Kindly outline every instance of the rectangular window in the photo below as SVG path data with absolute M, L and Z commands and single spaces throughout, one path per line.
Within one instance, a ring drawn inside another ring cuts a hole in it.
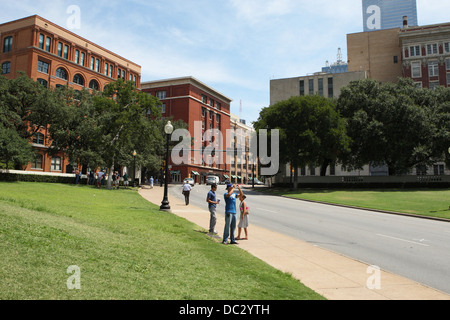
M 411 63 L 411 67 L 412 77 L 415 78 L 421 78 L 421 62 L 413 62 Z
M 125 79 L 126 78 L 126 74 L 125 70 L 122 70 L 122 78 Z
M 304 80 L 300 80 L 300 93 L 299 91 L 300 96 L 304 96 L 305 94 L 305 82 Z
M 66 45 L 64 47 L 64 59 L 68 59 L 69 51 L 69 47 L 70 46 Z
M 39 154 L 37 154 L 34 160 L 34 162 L 32 162 L 31 168 L 34 169 L 42 170 L 43 168 L 42 169 L 43 160 L 43 156 Z
M 52 38 L 48 37 L 46 39 L 46 46 L 45 50 L 48 52 L 52 51 L 51 50 L 51 39 Z
M 202 117 L 204 118 L 206 115 L 206 109 L 204 108 L 202 108 Z
M 80 54 L 79 50 L 76 50 L 75 53 L 75 63 L 78 64 L 79 64 L 80 58 Z
M 445 60 L 446 66 L 446 70 L 449 71 L 450 71 L 450 58 L 448 58 Z
M 62 57 L 63 53 L 63 44 L 60 42 L 58 42 L 58 48 L 57 55 L 60 57 Z
M 202 95 L 202 102 L 205 104 L 207 104 L 208 99 L 207 98 L 205 95 Z
M 444 52 L 446 53 L 450 53 L 450 42 L 446 42 L 445 44 L 444 42 Z
M 107 75 L 108 77 L 109 71 L 109 64 L 107 63 L 105 63 L 104 69 L 106 77 Z
M 213 99 L 210 99 L 209 101 L 209 105 L 212 107 L 214 107 L 214 105 L 215 103 Z
M 438 45 L 436 44 L 428 44 L 427 47 L 427 55 L 433 55 L 438 54 Z
M 100 62 L 99 59 L 96 59 L 95 64 L 95 71 L 98 72 L 99 72 L 100 68 L 99 70 L 100 66 Z
M 430 77 L 434 77 L 439 75 L 439 68 L 438 61 L 430 61 L 428 66 L 429 70 L 429 75 Z
M 394 60 L 394 64 L 397 64 L 398 62 L 398 56 L 394 56 L 393 58 Z
M 216 103 L 216 108 L 219 110 L 221 110 L 221 103 L 217 102 Z
M 93 57 L 91 57 L 90 65 L 90 69 L 93 70 L 94 70 L 95 66 L 95 58 Z
M 59 157 L 53 157 L 51 160 L 51 170 L 54 171 L 61 171 L 61 158 Z
M 162 112 L 163 114 L 166 113 L 166 105 L 164 102 L 162 105 Z
M 309 95 L 314 95 L 314 79 L 309 79 Z
M 109 78 L 110 76 L 112 79 L 113 75 L 113 69 L 114 69 L 112 65 L 110 64 Z
M 334 79 L 332 78 L 328 78 L 328 96 L 329 98 L 333 98 L 334 96 Z
M 446 76 L 447 86 L 450 86 L 450 73 L 447 73 Z
M 118 79 L 122 78 L 121 77 L 121 70 L 122 69 L 118 68 Z
M 444 175 L 445 173 L 444 169 L 444 165 L 434 165 L 434 175 L 438 176 L 440 175 Z
M 39 37 L 39 48 L 43 50 L 44 49 L 44 45 L 45 37 L 43 34 L 40 34 Z
M 80 58 L 80 65 L 83 66 L 85 65 L 85 54 L 86 53 L 82 52 Z
M 166 99 L 166 91 L 160 91 L 156 92 L 156 97 L 160 100 Z
M 11 63 L 9 62 L 4 62 L 1 66 L 1 74 L 9 74 L 11 71 Z
M 411 46 L 410 49 L 410 57 L 421 56 L 420 47 L 421 46 Z
M 436 88 L 440 86 L 440 82 L 438 81 L 430 81 L 429 85 L 429 89 L 431 90 L 435 90 Z
M 3 47 L 3 53 L 9 52 L 13 50 L 12 49 L 13 37 L 9 36 L 4 38 Z
M 38 61 L 38 71 L 43 73 L 48 74 L 49 72 L 49 64 L 41 61 Z
M 319 96 L 323 97 L 324 93 L 323 79 L 318 79 L 318 90 Z

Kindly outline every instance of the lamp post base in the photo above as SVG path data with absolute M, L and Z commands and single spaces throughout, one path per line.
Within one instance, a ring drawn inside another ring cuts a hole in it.
M 166 199 L 164 199 L 161 204 L 160 209 L 160 210 L 165 211 L 169 211 L 171 209 L 169 203 L 170 202 Z

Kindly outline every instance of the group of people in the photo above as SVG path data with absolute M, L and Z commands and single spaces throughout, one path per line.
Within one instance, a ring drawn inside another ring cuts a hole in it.
M 105 171 L 103 169 L 95 173 L 92 169 L 89 173 L 87 183 L 90 185 L 95 186 L 99 188 L 106 183 L 107 176 Z M 112 179 L 113 187 L 114 189 L 118 189 L 120 184 L 120 175 L 118 171 L 115 171 L 112 175 Z M 126 172 L 123 176 L 123 184 L 126 188 L 129 184 L 128 180 L 129 176 Z
M 224 194 L 225 204 L 225 226 L 222 241 L 223 245 L 228 243 L 228 238 L 230 238 L 230 244 L 238 244 L 236 240 L 248 240 L 248 230 L 249 220 L 248 222 L 249 208 L 245 202 L 246 197 L 239 185 L 228 184 L 226 187 L 227 192 Z M 208 193 L 206 200 L 208 203 L 210 214 L 210 223 L 209 232 L 213 234 L 217 234 L 215 227 L 217 219 L 216 214 L 217 205 L 219 205 L 220 201 L 217 197 L 216 193 L 217 189 L 217 185 L 213 184 L 210 191 Z M 235 239 L 235 232 L 237 220 L 237 211 L 236 200 L 240 200 L 239 210 L 240 214 L 240 220 L 238 226 L 238 235 Z M 245 233 L 245 238 L 241 238 L 242 228 Z M 236 186 L 239 191 L 239 195 L 235 193 Z

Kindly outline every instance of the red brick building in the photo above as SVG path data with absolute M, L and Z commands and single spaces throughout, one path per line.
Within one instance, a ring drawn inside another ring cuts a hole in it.
M 0 65 L 2 69 L 2 75 L 10 79 L 17 77 L 19 71 L 25 72 L 29 77 L 47 87 L 68 86 L 78 90 L 85 88 L 92 90 L 102 90 L 109 83 L 121 78 L 134 81 L 139 89 L 140 87 L 141 67 L 134 63 L 75 34 L 39 16 L 35 15 L 14 21 L 0 24 Z M 70 172 L 77 164 L 71 163 L 63 154 L 50 158 L 44 151 L 52 144 L 47 129 L 42 129 L 31 142 L 38 151 L 37 159 L 25 168 L 26 170 L 48 172 L 63 173 Z
M 450 87 L 450 23 L 413 27 L 402 28 L 399 33 L 400 45 L 403 52 L 403 76 L 413 79 L 417 84 L 420 87 L 433 89 L 438 86 Z
M 219 129 L 223 136 L 224 149 L 229 147 L 226 143 L 226 136 L 227 130 L 230 130 L 230 104 L 232 100 L 209 86 L 192 77 L 177 78 L 147 82 L 142 82 L 141 87 L 142 91 L 157 97 L 163 104 L 162 109 L 163 117 L 172 117 L 176 120 L 181 120 L 187 123 L 189 132 L 192 138 L 196 139 L 195 134 L 195 122 L 201 123 L 201 128 L 202 136 L 208 129 Z M 224 152 L 220 152 L 218 156 L 222 159 L 221 163 L 216 163 L 208 164 L 203 161 L 201 163 L 196 163 L 194 154 L 195 152 L 194 146 L 191 146 L 193 150 L 191 156 L 190 163 L 179 165 L 172 165 L 171 176 L 173 182 L 180 182 L 187 177 L 191 177 L 195 179 L 196 183 L 204 183 L 207 175 L 217 175 L 221 181 L 229 178 L 230 165 L 226 163 L 226 156 Z M 201 145 L 202 149 L 208 146 L 208 141 L 201 141 L 196 145 Z

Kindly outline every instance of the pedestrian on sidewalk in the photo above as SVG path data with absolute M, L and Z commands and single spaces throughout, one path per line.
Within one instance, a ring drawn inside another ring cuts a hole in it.
M 234 236 L 236 225 L 236 194 L 234 193 L 235 187 L 233 184 L 227 184 L 227 191 L 224 195 L 226 205 L 225 210 L 225 226 L 223 235 L 223 239 L 222 243 L 227 245 L 228 237 L 231 241 L 230 244 L 238 244 L 235 239 L 235 234 Z
M 149 180 L 151 190 L 152 188 L 153 190 L 154 183 L 154 179 L 152 175 Z
M 248 240 L 248 229 L 249 221 L 248 223 L 249 208 L 246 204 L 245 201 L 246 197 L 243 193 L 241 189 L 239 188 L 240 192 L 239 196 L 240 204 L 240 220 L 238 226 L 238 235 L 237 240 Z M 245 238 L 241 238 L 241 232 L 244 228 Z
M 220 200 L 217 200 L 216 192 L 217 188 L 217 184 L 212 184 L 211 186 L 211 190 L 209 191 L 207 195 L 206 202 L 208 203 L 208 207 L 210 212 L 210 223 L 209 232 L 212 234 L 217 234 L 217 232 L 215 229 L 217 219 L 216 214 L 216 210 L 218 203 L 219 205 Z
M 184 195 L 185 199 L 186 206 L 187 205 L 189 205 L 190 190 L 191 192 L 192 188 L 188 182 L 185 182 L 182 187 L 182 194 Z

